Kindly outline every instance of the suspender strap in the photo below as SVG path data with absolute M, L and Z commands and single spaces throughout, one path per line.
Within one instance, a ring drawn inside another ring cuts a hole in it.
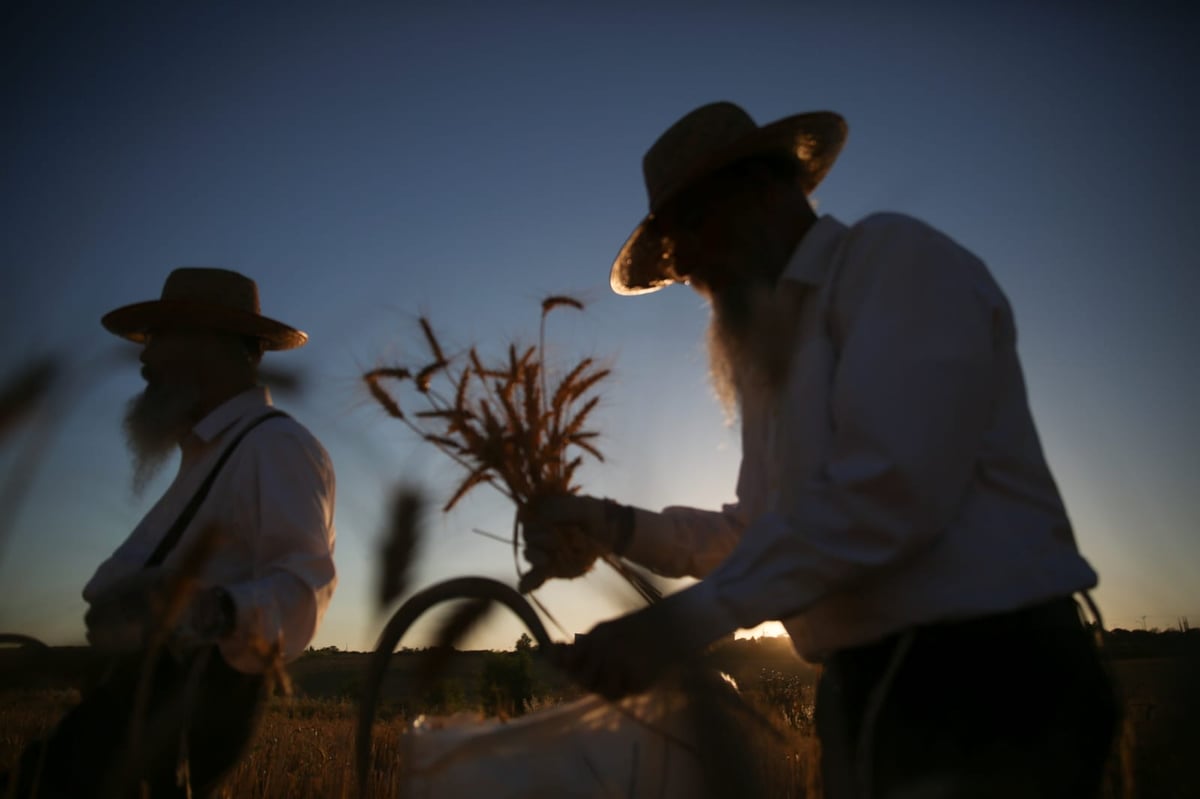
M 226 448 L 196 493 L 168 531 L 161 540 L 146 562 L 143 568 L 151 568 L 161 564 L 178 543 L 211 489 L 219 473 L 235 449 L 252 429 L 271 418 L 287 416 L 283 411 L 274 410 L 258 418 L 244 428 Z

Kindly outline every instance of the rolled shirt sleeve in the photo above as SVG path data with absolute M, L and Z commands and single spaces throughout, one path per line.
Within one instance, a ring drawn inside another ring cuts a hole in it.
M 851 239 L 837 284 L 829 331 L 837 352 L 828 399 L 830 437 L 820 470 L 806 476 L 788 469 L 788 452 L 778 453 L 783 483 L 776 502 L 750 522 L 734 550 L 701 584 L 684 590 L 677 601 L 688 618 L 712 618 L 714 626 L 706 637 L 713 640 L 738 628 L 797 615 L 827 594 L 847 590 L 866 575 L 894 567 L 933 543 L 953 519 L 968 490 L 975 460 L 993 413 L 997 329 L 1008 307 L 978 260 L 933 229 L 910 221 L 900 226 L 876 225 Z M 800 413 L 806 398 L 785 395 L 778 414 Z
M 337 581 L 333 558 L 335 539 L 334 523 L 335 476 L 327 454 L 313 437 L 289 419 L 264 425 L 264 436 L 250 436 L 243 445 L 250 451 L 239 462 L 236 476 L 238 516 L 248 527 L 241 533 L 251 537 L 247 548 L 253 559 L 251 578 L 225 585 L 237 608 L 234 633 L 221 644 L 222 653 L 230 664 L 244 671 L 261 671 L 264 655 L 277 645 L 285 661 L 300 655 L 311 641 L 329 603 Z
M 728 504 L 719 511 L 714 511 L 678 506 L 668 507 L 659 512 L 636 509 L 633 537 L 625 553 L 626 557 L 665 577 L 702 577 L 710 573 L 731 553 L 745 529 L 745 521 L 738 504 Z

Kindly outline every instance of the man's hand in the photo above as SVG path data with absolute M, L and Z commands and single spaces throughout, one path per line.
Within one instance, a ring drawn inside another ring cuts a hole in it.
M 575 642 L 562 652 L 562 666 L 580 685 L 609 699 L 616 699 L 647 690 L 672 667 L 703 647 L 702 639 L 679 627 L 679 620 L 671 611 L 670 603 L 665 601 L 614 620 L 599 624 L 586 634 L 576 636 Z
M 196 592 L 183 614 L 179 624 L 172 633 L 172 642 L 175 647 L 186 649 L 196 648 L 218 642 L 231 634 L 236 626 L 236 609 L 229 593 L 219 586 L 202 589 Z
M 137 573 L 119 581 L 92 603 L 84 617 L 88 641 L 94 648 L 111 653 L 130 652 L 144 647 L 167 620 L 170 581 L 157 569 Z M 216 642 L 232 631 L 235 619 L 232 600 L 221 587 L 196 590 L 190 597 L 180 616 L 173 620 L 174 629 L 170 631 L 173 645 L 190 648 Z
M 98 650 L 113 653 L 133 651 L 143 647 L 165 606 L 165 587 L 159 570 L 145 570 L 126 577 L 114 583 L 106 592 L 91 603 L 84 617 L 88 643 Z
M 522 509 L 518 515 L 525 544 L 524 555 L 532 568 L 522 579 L 520 588 L 524 593 L 537 587 L 550 577 L 573 578 L 586 573 L 598 557 L 611 552 L 621 553 L 632 536 L 633 510 L 615 502 L 582 495 L 560 494 L 542 497 Z

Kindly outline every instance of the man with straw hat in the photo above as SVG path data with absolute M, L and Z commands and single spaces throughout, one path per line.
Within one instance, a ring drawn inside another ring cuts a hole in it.
M 106 330 L 140 345 L 146 389 L 129 403 L 124 427 L 135 464 L 135 487 L 140 488 L 177 448 L 181 456 L 179 470 L 168 490 L 84 587 L 89 642 L 111 662 L 107 673 L 44 741 L 23 753 L 16 796 L 136 796 L 141 785 L 153 796 L 205 796 L 239 756 L 254 730 L 268 672 L 303 652 L 313 637 L 334 591 L 334 473 L 326 451 L 305 427 L 273 407 L 268 391 L 256 381 L 263 351 L 290 350 L 306 343 L 306 334 L 261 314 L 256 283 L 239 273 L 216 268 L 180 268 L 169 274 L 159 299 L 121 307 L 102 317 Z
M 709 360 L 717 394 L 741 421 L 742 455 L 736 502 L 713 511 L 673 506 L 657 513 L 587 496 L 551 497 L 522 514 L 527 556 L 538 579 L 559 575 L 554 551 L 560 530 L 579 529 L 610 550 L 666 576 L 698 576 L 701 581 L 644 610 L 600 625 L 570 648 L 570 660 L 586 684 L 611 697 L 645 689 L 667 669 L 737 629 L 782 619 L 800 655 L 824 663 L 816 704 L 826 797 L 957 796 L 1084 797 L 1097 792 L 1114 727 L 1114 698 L 1092 636 L 1072 596 L 1096 585 L 1097 576 L 1080 554 L 1028 408 L 1009 303 L 983 263 L 949 238 L 914 218 L 879 213 L 850 226 L 814 213 L 808 197 L 827 174 L 847 136 L 843 118 L 829 111 L 801 114 L 761 126 L 731 102 L 692 110 L 658 139 L 643 159 L 650 211 L 621 249 L 611 270 L 611 285 L 618 294 L 635 295 L 683 282 L 710 302 Z

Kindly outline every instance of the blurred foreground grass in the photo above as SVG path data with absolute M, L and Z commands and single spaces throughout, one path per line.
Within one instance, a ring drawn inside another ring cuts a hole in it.
M 1193 762 L 1200 743 L 1200 682 L 1196 678 L 1199 661 L 1190 657 L 1126 659 L 1113 664 L 1124 701 L 1125 727 L 1102 799 L 1194 799 L 1200 795 L 1200 776 Z M 300 697 L 271 699 L 253 745 L 217 795 L 224 799 L 331 798 L 358 796 L 353 764 L 356 703 L 349 698 Z M 818 747 L 811 733 L 810 680 L 789 678 L 775 671 L 765 671 L 743 691 L 753 704 L 773 721 L 783 734 L 783 743 L 755 748 L 757 766 L 770 796 L 797 799 L 819 799 Z M 76 690 L 57 688 L 32 688 L 0 691 L 0 770 L 11 765 L 26 742 L 45 733 L 78 698 Z M 390 799 L 400 796 L 400 743 L 405 715 L 399 702 L 385 703 L 375 728 L 371 776 L 375 798 Z M 331 664 L 357 665 L 357 655 L 345 654 L 326 660 Z M 531 710 L 560 700 L 548 697 L 537 700 Z M 300 684 L 307 683 L 303 660 L 298 667 Z M 1118 765 L 1122 758 L 1126 764 L 1125 780 Z
M 271 699 L 252 747 L 216 794 L 220 799 L 351 799 L 358 796 L 354 767 L 354 729 L 357 707 L 352 700 L 278 697 Z M 75 690 L 41 689 L 5 693 L 0 712 L 0 770 L 12 764 L 26 742 L 46 733 L 63 712 L 79 700 Z M 815 740 L 805 732 L 785 733 L 785 743 L 763 751 L 759 761 L 763 782 L 771 786 L 771 796 L 800 798 L 820 795 L 815 781 L 817 752 Z M 376 725 L 371 770 L 372 798 L 393 799 L 400 796 L 402 717 L 385 715 Z

